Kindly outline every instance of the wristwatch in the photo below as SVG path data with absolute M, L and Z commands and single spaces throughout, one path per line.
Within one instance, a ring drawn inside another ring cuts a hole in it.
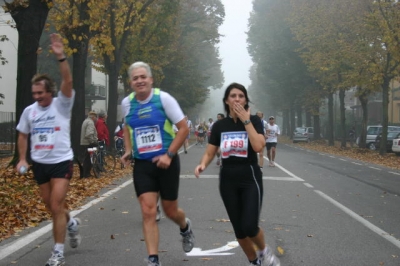
M 168 151 L 167 152 L 167 156 L 172 159 L 176 154 L 172 152 Z
M 246 120 L 242 123 L 245 125 L 250 124 L 252 122 L 250 120 Z

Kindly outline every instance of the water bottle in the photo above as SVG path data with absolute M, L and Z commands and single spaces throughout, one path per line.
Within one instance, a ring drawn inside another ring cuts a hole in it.
M 27 171 L 27 167 L 23 166 L 22 165 L 19 169 L 19 173 L 21 174 L 25 174 Z

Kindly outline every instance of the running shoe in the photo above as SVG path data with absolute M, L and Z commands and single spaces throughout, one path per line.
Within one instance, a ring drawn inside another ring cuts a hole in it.
M 275 163 L 276 162 L 272 161 L 272 166 L 275 167 Z
M 156 220 L 157 222 L 160 221 L 161 217 L 161 212 L 160 207 L 161 206 L 157 205 L 157 209 Z
M 269 161 L 269 166 L 271 167 L 275 166 L 274 165 L 272 161 Z
M 81 223 L 81 220 L 78 218 L 72 218 L 76 220 L 76 225 L 70 226 L 68 228 L 69 243 L 71 248 L 75 248 L 79 246 L 81 242 L 81 237 L 79 233 L 79 227 Z
M 61 253 L 57 251 L 53 251 L 51 256 L 47 262 L 45 266 L 58 266 L 65 265 L 65 259 L 62 253 Z
M 153 262 L 148 259 L 143 260 L 146 262 L 148 266 L 161 266 L 161 264 L 158 260 L 158 262 Z
M 270 247 L 266 247 L 263 251 L 257 251 L 257 254 L 262 266 L 280 266 L 280 260 L 274 255 Z
M 195 243 L 195 238 L 193 232 L 192 233 L 191 223 L 190 219 L 186 218 L 186 222 L 188 226 L 188 230 L 186 232 L 182 233 L 182 232 L 180 233 L 183 239 L 182 240 L 182 245 L 183 249 L 186 253 L 190 252 L 193 248 Z

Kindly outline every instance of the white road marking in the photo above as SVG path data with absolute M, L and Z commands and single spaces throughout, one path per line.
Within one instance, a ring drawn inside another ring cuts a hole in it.
M 298 177 L 292 173 L 288 170 L 284 168 L 275 162 L 275 166 L 277 167 L 286 173 L 290 176 L 298 180 L 299 181 L 304 181 L 304 180 Z M 263 157 L 266 159 L 267 159 L 267 157 Z
M 304 183 L 304 185 L 310 188 L 314 188 L 311 184 L 307 183 Z
M 277 177 L 267 176 L 263 176 L 263 180 L 270 180 L 287 181 L 304 181 L 300 179 L 292 177 Z M 202 179 L 218 179 L 219 177 L 219 175 L 202 175 L 200 174 L 199 178 Z M 180 178 L 187 179 L 192 179 L 196 178 L 195 175 L 180 175 Z
M 346 161 L 348 160 L 340 158 L 339 159 L 339 160 Z
M 317 190 L 315 190 L 315 192 L 325 199 L 327 200 L 347 214 L 351 217 L 365 226 L 369 229 L 387 240 L 393 244 L 397 247 L 400 248 L 400 240 L 397 239 L 373 224 L 363 218 L 359 215 L 355 213 L 351 210 L 333 199 L 322 192 Z
M 377 170 L 381 171 L 382 169 L 374 167 L 369 166 L 369 168 L 376 170 Z
M 363 165 L 363 164 L 355 162 L 351 162 L 354 164 L 359 165 Z
M 219 253 L 222 252 L 227 251 L 238 247 L 239 245 L 240 244 L 236 241 L 230 241 L 232 242 L 228 242 L 227 245 L 215 249 L 207 250 L 201 250 L 201 248 L 193 248 L 191 252 L 185 254 L 188 256 L 221 256 L 232 255 L 235 253 Z
M 10 255 L 35 240 L 39 237 L 47 233 L 52 230 L 52 222 L 38 230 L 16 240 L 12 242 L 5 247 L 0 250 L 0 260 Z M 73 217 L 101 201 L 105 198 L 115 193 L 121 189 L 132 183 L 133 182 L 132 178 L 121 185 L 105 193 L 100 197 L 89 202 L 77 210 L 71 211 L 70 214 Z
M 400 173 L 392 172 L 389 171 L 389 173 L 397 175 L 400 175 Z

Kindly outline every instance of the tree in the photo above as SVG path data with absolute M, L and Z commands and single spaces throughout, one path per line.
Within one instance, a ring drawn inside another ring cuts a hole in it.
M 290 8 L 289 1 L 281 1 L 269 0 L 267 1 L 257 0 L 253 2 L 253 10 L 249 22 L 250 28 L 248 34 L 248 49 L 251 56 L 256 65 L 255 70 L 256 76 L 253 75 L 252 82 L 258 85 L 252 84 L 252 88 L 257 95 L 266 95 L 263 104 L 269 106 L 270 112 L 277 110 L 282 112 L 283 116 L 283 131 L 287 134 L 291 136 L 296 123 L 296 111 L 297 113 L 297 124 L 302 125 L 302 113 L 305 109 L 308 115 L 312 110 L 318 110 L 318 108 L 305 108 L 309 98 L 301 96 L 307 88 L 311 86 L 312 79 L 305 64 L 296 51 L 300 46 L 294 38 L 287 20 L 290 14 Z M 319 107 L 319 102 L 311 102 L 315 104 Z
M 370 13 L 366 16 L 366 20 L 368 29 L 373 31 L 376 35 L 374 40 L 368 43 L 373 53 L 371 53 L 368 59 L 368 71 L 371 75 L 372 81 L 381 89 L 382 95 L 382 136 L 381 143 L 386 143 L 387 139 L 388 125 L 388 115 L 389 93 L 390 83 L 392 80 L 400 75 L 400 52 L 398 48 L 400 41 L 400 3 L 396 0 L 376 0 L 372 4 Z M 381 145 L 379 152 L 382 155 L 386 153 L 386 145 Z
M 50 9 L 52 5 L 52 0 L 32 0 L 20 1 L 16 0 L 11 3 L 6 3 L 5 7 L 5 11 L 10 13 L 16 24 L 19 39 L 18 46 L 17 73 L 16 113 L 17 123 L 25 107 L 32 103 L 31 88 L 31 79 L 37 71 L 37 53 L 39 46 L 39 41 Z M 13 163 L 18 160 L 18 151 L 16 148 L 14 155 Z
M 85 118 L 85 74 L 88 68 L 87 67 L 89 46 L 89 42 L 93 35 L 97 33 L 99 29 L 99 22 L 101 18 L 95 16 L 91 16 L 92 7 L 99 8 L 95 5 L 101 6 L 102 2 L 89 0 L 78 1 L 72 0 L 57 0 L 57 4 L 54 6 L 54 10 L 50 14 L 50 18 L 58 32 L 62 33 L 65 37 L 67 46 L 66 51 L 67 55 L 72 55 L 72 64 L 73 86 L 75 90 L 75 98 L 72 112 L 71 127 L 76 129 L 81 127 L 82 123 Z M 80 138 L 80 130 L 73 130 L 71 133 L 71 142 L 75 156 L 81 153 Z

